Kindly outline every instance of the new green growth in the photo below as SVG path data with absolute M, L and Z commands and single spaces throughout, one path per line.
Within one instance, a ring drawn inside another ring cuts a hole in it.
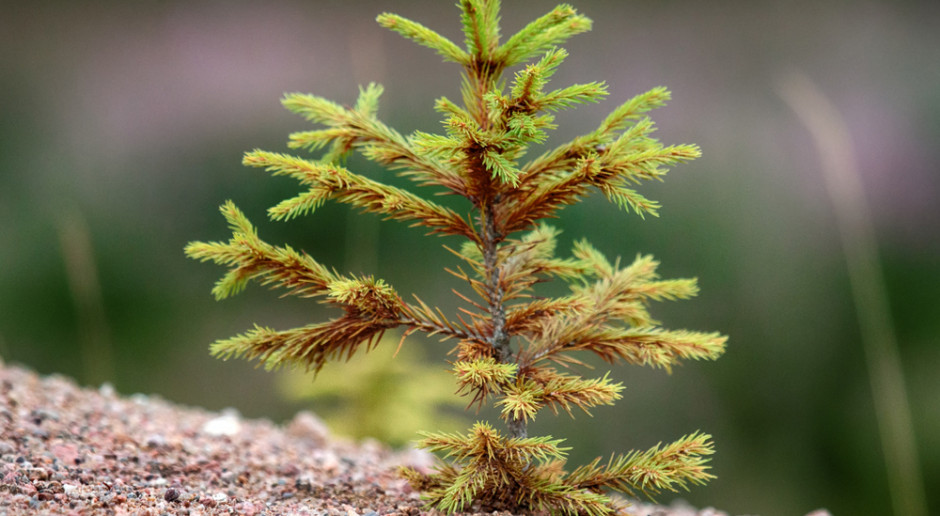
M 244 156 L 244 164 L 297 179 L 303 191 L 269 209 L 271 219 L 286 220 L 310 213 L 329 200 L 349 204 L 367 212 L 427 228 L 429 233 L 449 237 L 449 248 L 460 264 L 448 270 L 467 291 L 453 290 L 465 306 L 450 316 L 372 276 L 341 274 L 292 247 L 267 244 L 232 201 L 220 207 L 234 234 L 228 242 L 190 242 L 186 255 L 229 267 L 212 291 L 219 300 L 241 291 L 251 280 L 336 307 L 341 315 L 328 321 L 283 331 L 257 326 L 243 334 L 213 343 L 210 351 L 217 357 L 257 359 L 269 367 L 300 366 L 317 373 L 326 363 L 374 348 L 385 331 L 398 327 L 406 336 L 419 331 L 451 343 L 457 390 L 477 406 L 492 404 L 500 410 L 504 431 L 480 421 L 465 434 L 424 433 L 419 446 L 444 455 L 435 472 L 428 474 L 404 467 L 401 472 L 432 507 L 448 513 L 467 510 L 546 511 L 564 514 L 607 515 L 617 508 L 608 491 L 652 496 L 710 480 L 707 462 L 713 448 L 710 435 L 696 432 L 668 444 L 631 452 L 567 470 L 561 439 L 528 436 L 527 426 L 541 410 L 570 413 L 616 402 L 624 387 L 607 377 L 582 378 L 582 353 L 593 354 L 610 363 L 644 365 L 667 370 L 682 360 L 715 359 L 723 353 L 727 338 L 716 333 L 664 329 L 649 313 L 649 302 L 689 298 L 698 293 L 695 279 L 661 280 L 657 275 L 658 261 L 642 254 L 626 267 L 606 258 L 586 241 L 576 242 L 569 257 L 555 257 L 557 230 L 541 222 L 595 190 L 626 211 L 656 216 L 659 205 L 631 188 L 644 180 L 660 180 L 668 167 L 700 156 L 696 145 L 663 145 L 651 136 L 655 126 L 645 114 L 670 99 L 666 88 L 655 88 L 620 105 L 591 132 L 527 160 L 527 148 L 544 142 L 557 111 L 606 97 L 607 85 L 597 81 L 548 90 L 548 81 L 568 55 L 558 44 L 591 28 L 591 20 L 562 4 L 501 43 L 498 0 L 459 0 L 464 48 L 416 22 L 391 14 L 380 14 L 377 22 L 462 66 L 462 105 L 441 97 L 433 106 L 444 118 L 442 135 L 416 131 L 407 137 L 376 118 L 381 85 L 361 87 L 356 105 L 349 108 L 311 94 L 286 94 L 283 106 L 323 128 L 291 134 L 289 148 L 323 152 L 317 160 L 255 149 Z M 384 184 L 347 169 L 343 157 L 354 151 L 414 182 L 417 191 L 461 196 L 470 203 L 464 214 L 411 191 Z M 567 295 L 552 298 L 534 295 L 535 284 L 558 279 L 571 287 Z M 528 62 L 508 81 L 502 77 L 507 68 Z

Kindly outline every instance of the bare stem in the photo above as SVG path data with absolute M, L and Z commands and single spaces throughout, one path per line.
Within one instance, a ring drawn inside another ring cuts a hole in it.
M 490 343 L 497 351 L 499 360 L 505 362 L 510 358 L 511 350 L 509 344 L 509 335 L 505 332 L 506 320 L 505 310 L 503 305 L 504 293 L 500 280 L 501 269 L 498 263 L 498 244 L 500 237 L 497 233 L 493 219 L 492 204 L 487 204 L 484 211 L 483 230 L 483 253 L 487 284 L 490 292 L 489 299 L 490 312 L 493 323 L 493 332 Z
M 496 352 L 496 360 L 505 363 L 512 363 L 518 358 L 513 354 L 510 344 L 510 337 L 506 330 L 506 315 L 503 300 L 505 295 L 500 277 L 501 271 L 498 261 L 498 246 L 503 237 L 497 230 L 495 224 L 492 203 L 488 201 L 481 211 L 483 254 L 487 285 L 489 289 L 489 306 L 493 327 L 489 342 Z M 522 419 L 512 418 L 507 422 L 511 435 L 515 438 L 527 438 L 526 422 Z

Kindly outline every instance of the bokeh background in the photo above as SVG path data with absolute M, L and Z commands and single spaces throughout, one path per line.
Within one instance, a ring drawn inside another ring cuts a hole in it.
M 891 508 L 871 389 L 836 220 L 812 137 L 778 93 L 782 79 L 798 72 L 813 80 L 841 112 L 849 130 L 872 215 L 930 506 L 940 512 L 940 231 L 940 3 L 924 1 L 626 2 L 578 0 L 574 6 L 595 21 L 594 30 L 565 44 L 571 55 L 552 84 L 606 80 L 612 93 L 606 102 L 561 113 L 551 145 L 590 130 L 620 102 L 660 84 L 671 88 L 675 100 L 652 114 L 665 143 L 698 143 L 705 156 L 673 170 L 663 184 L 643 185 L 642 193 L 663 203 L 660 217 L 641 220 L 594 196 L 561 212 L 562 248 L 584 236 L 610 256 L 657 255 L 664 277 L 699 277 L 702 294 L 694 300 L 653 307 L 666 327 L 721 331 L 731 337 L 728 353 L 717 362 L 684 365 L 671 374 L 622 366 L 612 371 L 627 387 L 619 404 L 573 421 L 542 414 L 533 431 L 570 439 L 574 462 L 667 441 L 700 428 L 715 435 L 717 481 L 681 495 L 697 506 L 713 505 L 734 514 L 802 514 L 821 506 L 840 514 L 889 514 Z M 330 316 L 320 307 L 256 287 L 221 303 L 208 294 L 222 269 L 183 258 L 186 241 L 229 238 L 216 206 L 233 198 L 271 243 L 291 243 L 339 270 L 372 273 L 449 311 L 457 307 L 448 290 L 459 285 L 441 269 L 451 262 L 441 239 L 334 204 L 291 224 L 267 222 L 263 210 L 297 191 L 295 183 L 240 166 L 242 152 L 255 148 L 284 152 L 287 133 L 309 127 L 278 104 L 283 92 L 311 92 L 343 103 L 354 103 L 358 85 L 376 81 L 386 85 L 379 116 L 403 133 L 440 128 L 431 103 L 440 96 L 459 99 L 458 68 L 373 23 L 380 11 L 396 11 L 461 42 L 456 8 L 448 1 L 111 1 L 0 2 L 0 357 L 45 373 L 62 373 L 92 387 L 108 381 L 123 393 L 152 392 L 174 401 L 283 421 L 302 408 L 327 411 L 334 401 L 290 395 L 298 380 L 207 356 L 207 343 L 246 330 L 254 322 L 284 329 Z M 533 1 L 503 5 L 503 34 L 509 35 L 556 3 Z M 417 340 L 405 344 L 424 354 L 430 369 L 442 369 L 449 344 Z M 354 385 L 329 389 L 363 396 L 372 377 L 349 375 Z M 400 184 L 398 180 L 354 157 L 353 169 Z M 398 407 L 388 419 L 410 420 L 409 407 Z

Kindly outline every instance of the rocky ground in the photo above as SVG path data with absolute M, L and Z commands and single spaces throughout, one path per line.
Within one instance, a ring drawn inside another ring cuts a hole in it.
M 418 495 L 394 473 L 400 463 L 422 468 L 430 466 L 432 458 L 420 451 L 394 452 L 375 442 L 354 443 L 332 438 L 320 420 L 310 413 L 299 413 L 283 428 L 265 420 L 245 420 L 234 412 L 216 413 L 174 405 L 155 396 L 139 395 L 121 397 L 106 385 L 98 389 L 82 389 L 70 380 L 57 375 L 41 378 L 30 371 L 0 363 L 0 516 L 21 514 L 112 515 L 329 515 L 358 516 L 426 514 Z M 728 516 L 722 511 L 675 506 L 668 508 L 637 504 L 626 510 L 630 516 Z

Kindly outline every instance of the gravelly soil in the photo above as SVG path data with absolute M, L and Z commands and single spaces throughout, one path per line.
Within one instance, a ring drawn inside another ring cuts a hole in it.
M 41 378 L 32 372 L 0 363 L 0 515 L 39 514 L 94 515 L 234 514 L 245 515 L 328 515 L 361 516 L 426 514 L 418 495 L 394 473 L 399 464 L 428 468 L 432 463 L 431 456 L 419 451 L 394 452 L 375 442 L 353 443 L 331 437 L 320 420 L 308 412 L 299 413 L 283 428 L 265 420 L 245 420 L 234 412 L 217 413 L 174 405 L 155 396 L 135 395 L 122 398 L 106 385 L 99 389 L 81 389 L 70 380 L 57 375 Z M 636 504 L 626 510 L 628 515 L 683 516 L 728 516 L 713 509 L 696 510 L 679 506 L 667 508 Z

